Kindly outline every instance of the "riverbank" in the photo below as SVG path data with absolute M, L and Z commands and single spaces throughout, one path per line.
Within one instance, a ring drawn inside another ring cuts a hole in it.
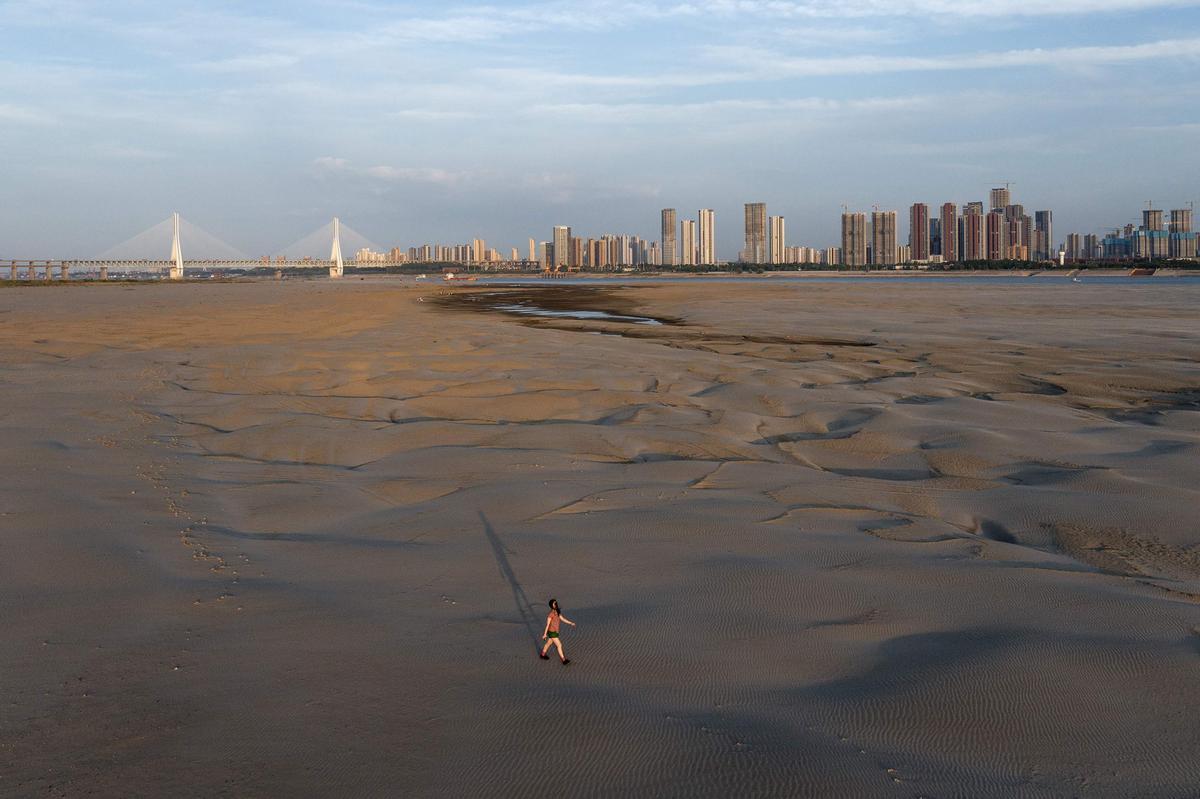
M 0 294 L 0 527 L 10 566 L 0 590 L 7 616 L 0 794 L 562 795 L 593 787 L 602 795 L 762 795 L 1183 796 L 1200 782 L 1195 675 L 1200 659 L 1200 543 L 1195 526 L 1200 425 L 1198 283 L 1077 284 L 1048 291 L 1037 282 L 680 282 L 514 290 L 378 278 L 85 286 Z M 534 656 L 550 596 L 580 625 L 563 631 L 570 667 Z

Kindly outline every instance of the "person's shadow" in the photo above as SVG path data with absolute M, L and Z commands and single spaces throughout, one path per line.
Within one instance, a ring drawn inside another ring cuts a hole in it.
M 536 650 L 539 648 L 539 640 L 536 631 L 536 620 L 532 612 L 530 603 L 510 564 L 503 544 L 483 512 L 478 511 L 486 535 L 490 543 L 501 574 L 509 584 L 519 616 Z

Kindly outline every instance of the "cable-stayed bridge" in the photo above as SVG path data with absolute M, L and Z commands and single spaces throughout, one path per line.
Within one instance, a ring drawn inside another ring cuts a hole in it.
M 280 256 L 254 259 L 175 213 L 171 217 L 124 241 L 92 259 L 30 260 L 0 260 L 0 278 L 6 266 L 11 280 L 67 278 L 71 272 L 98 272 L 104 280 L 110 272 L 144 272 L 159 273 L 174 279 L 182 279 L 187 271 L 242 270 L 261 268 L 288 269 L 328 269 L 330 277 L 338 278 L 344 275 L 343 240 L 355 248 L 374 247 L 373 243 L 335 218 L 329 223 L 282 249 Z M 372 261 L 371 267 L 397 266 L 400 261 Z M 185 257 L 191 252 L 203 253 L 203 258 Z M 162 252 L 167 258 L 153 257 L 154 251 Z M 327 246 L 329 254 L 327 258 L 313 253 L 323 253 Z

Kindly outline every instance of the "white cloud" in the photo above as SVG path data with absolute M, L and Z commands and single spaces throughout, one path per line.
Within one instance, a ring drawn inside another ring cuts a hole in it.
M 592 0 L 584 4 L 575 0 L 554 0 L 546 2 L 466 5 L 444 15 L 413 16 L 387 26 L 387 36 L 436 41 L 480 41 L 501 36 L 546 29 L 599 30 L 613 29 L 655 20 L 687 19 L 694 22 L 741 20 L 791 20 L 954 17 L 961 18 L 983 18 L 1063 16 L 1144 11 L 1198 6 L 1195 0 L 991 0 Z M 367 4 L 382 16 L 392 12 L 389 5 Z
M 581 176 L 572 172 L 536 172 L 522 175 L 516 183 L 526 192 L 535 194 L 543 201 L 556 205 L 566 205 L 584 198 L 593 201 L 615 201 L 635 199 L 656 198 L 662 193 L 661 187 L 651 182 L 624 181 L 616 185 Z
M 338 157 L 324 156 L 314 160 L 313 164 L 319 172 L 326 174 L 359 177 L 387 183 L 418 183 L 451 186 L 457 185 L 471 178 L 471 173 L 428 167 L 399 167 L 387 165 L 378 165 L 363 167 L 357 166 L 347 159 Z
M 795 19 L 947 16 L 993 18 L 1020 16 L 1062 16 L 1197 6 L 1195 0 L 1033 0 L 691 0 L 677 4 L 647 3 L 636 4 L 641 16 L 653 15 L 726 16 L 752 16 Z
M 1129 126 L 1126 130 L 1137 133 L 1186 134 L 1187 135 L 1200 134 L 1200 122 L 1183 122 L 1173 124 L 1151 125 Z
M 199 70 L 217 73 L 252 71 L 288 68 L 297 64 L 300 60 L 298 56 L 279 53 L 261 53 L 261 54 L 233 57 L 225 59 L 202 62 L 195 66 Z
M 866 55 L 815 58 L 790 56 L 757 48 L 719 46 L 708 48 L 709 55 L 722 61 L 749 67 L 761 76 L 780 78 L 877 74 L 922 71 L 946 71 L 992 69 L 1007 67 L 1049 67 L 1062 69 L 1101 66 L 1139 61 L 1200 58 L 1200 38 L 1163 40 L 1130 45 L 1045 48 L 973 53 L 945 56 L 888 56 Z
M 859 113 L 885 113 L 934 106 L 940 99 L 927 96 L 864 97 L 846 100 L 820 97 L 741 99 L 723 99 L 699 102 L 669 103 L 638 102 L 630 103 L 570 103 L 544 104 L 533 107 L 529 112 L 535 116 L 551 114 L 594 123 L 610 122 L 621 126 L 641 122 L 660 124 L 667 120 L 677 121 L 681 118 L 727 120 L 748 114 L 765 115 L 783 114 L 818 117 Z
M 141 161 L 160 161 L 170 158 L 171 154 L 165 151 L 118 144 L 98 144 L 91 149 L 98 157 L 116 160 Z
M 389 113 L 391 117 L 402 119 L 418 121 L 458 121 L 478 118 L 482 115 L 476 112 L 453 109 L 415 108 L 404 108 Z
M 36 109 L 5 103 L 0 103 L 0 120 L 15 124 L 46 125 L 54 123 L 54 117 L 47 113 Z

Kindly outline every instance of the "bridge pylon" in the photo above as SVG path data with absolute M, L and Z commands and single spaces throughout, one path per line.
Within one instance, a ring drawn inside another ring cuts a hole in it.
M 181 248 L 180 235 L 180 216 L 178 212 L 174 212 L 172 217 L 173 225 L 173 238 L 170 259 L 171 263 L 170 270 L 170 279 L 175 280 L 182 280 L 184 273 L 183 260 Z
M 331 263 L 329 273 L 331 278 L 339 278 L 343 276 L 344 272 L 344 265 L 340 240 L 340 221 L 336 216 L 333 220 L 333 239 L 330 259 Z

